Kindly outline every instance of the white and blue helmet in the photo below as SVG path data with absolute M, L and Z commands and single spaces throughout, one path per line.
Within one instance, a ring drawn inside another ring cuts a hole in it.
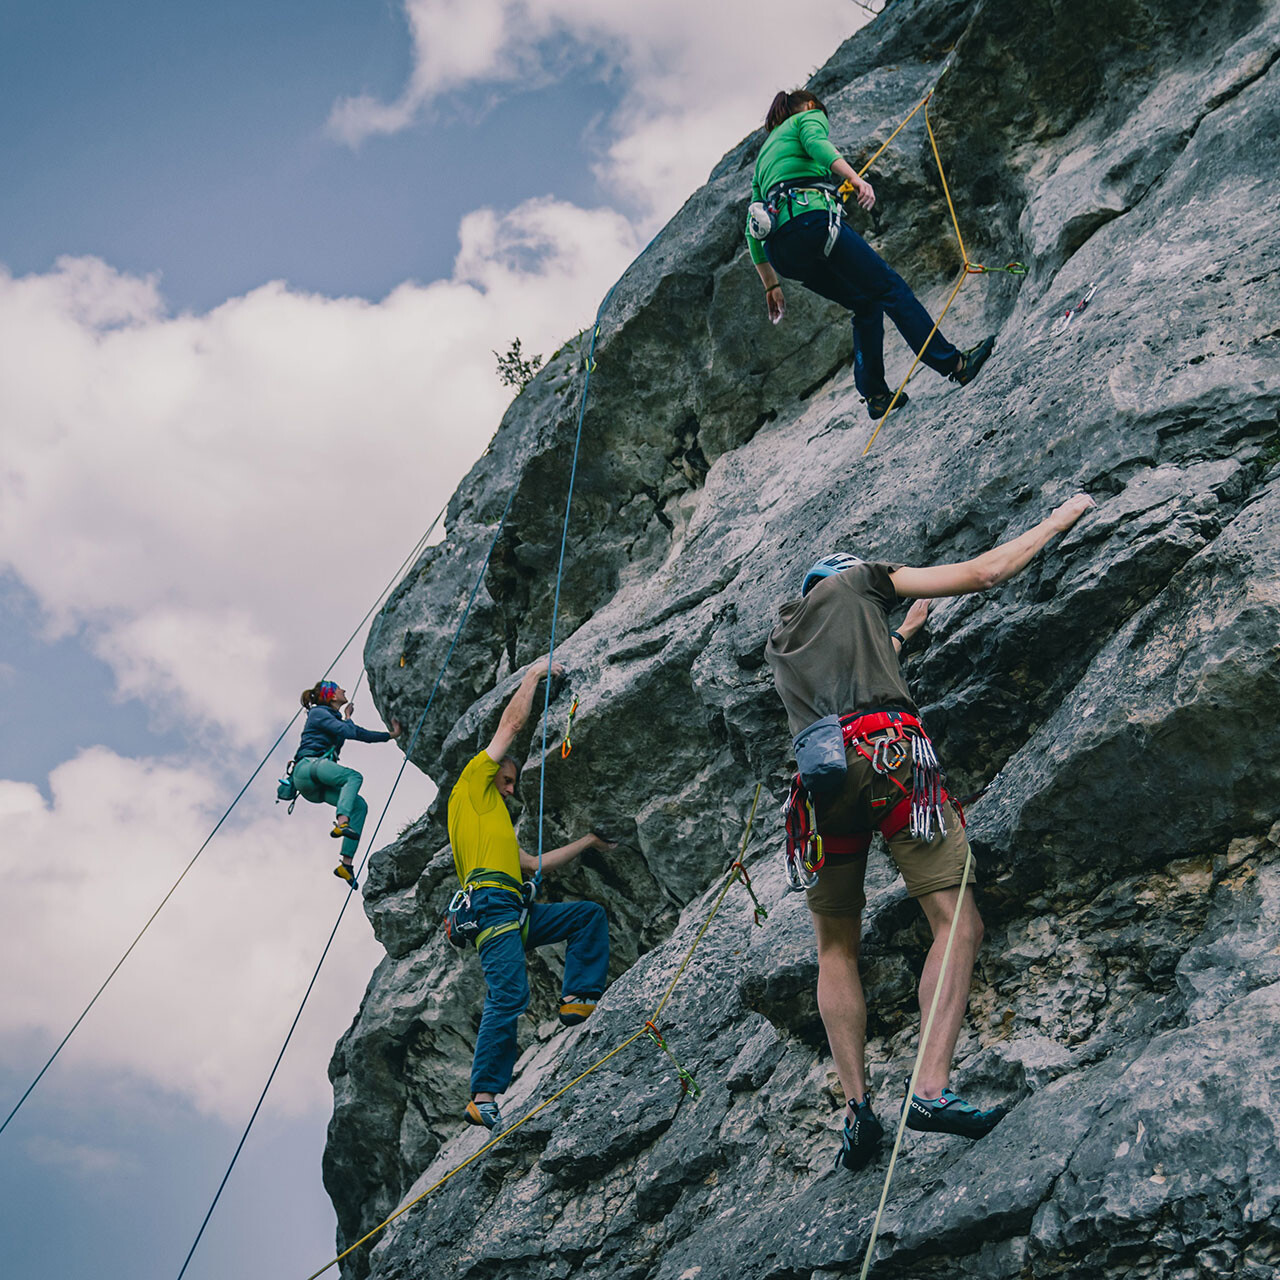
M 806 595 L 817 582 L 824 578 L 864 563 L 860 558 L 848 553 L 834 553 L 818 560 L 807 572 L 803 580 L 801 591 L 802 596 Z

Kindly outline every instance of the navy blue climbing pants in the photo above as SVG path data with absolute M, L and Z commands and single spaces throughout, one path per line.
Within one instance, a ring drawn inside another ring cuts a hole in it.
M 798 214 L 775 231 L 765 243 L 767 256 L 777 272 L 852 311 L 855 386 L 864 397 L 890 395 L 885 378 L 883 355 L 883 319 L 888 314 L 913 352 L 919 352 L 934 325 L 931 317 L 904 281 L 856 232 L 842 222 L 839 235 L 830 255 L 823 256 L 829 228 L 826 211 Z M 932 335 L 922 361 L 941 375 L 955 370 L 960 352 L 939 333 Z
M 367 802 L 358 794 L 363 778 L 359 772 L 322 757 L 309 757 L 297 762 L 291 776 L 300 795 L 309 802 L 333 805 L 336 813 L 348 816 L 351 829 L 358 834 L 362 831 L 368 809 Z M 341 856 L 352 859 L 357 849 L 359 840 L 346 836 L 340 846 Z
M 527 943 L 522 945 L 520 931 L 514 930 L 488 940 L 479 953 L 487 990 L 473 1058 L 471 1092 L 501 1093 L 509 1086 L 517 1054 L 517 1019 L 527 1008 L 530 996 L 524 950 L 567 941 L 562 992 L 594 1002 L 605 990 L 609 956 L 608 921 L 604 910 L 597 902 L 534 903 L 529 911 Z M 474 889 L 471 899 L 481 930 L 519 918 L 519 899 L 507 889 Z

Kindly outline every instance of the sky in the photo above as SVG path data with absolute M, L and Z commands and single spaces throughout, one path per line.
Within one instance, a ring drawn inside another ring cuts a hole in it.
M 496 429 L 511 393 L 498 382 L 493 353 L 520 336 L 526 351 L 547 354 L 592 320 L 600 296 L 727 150 L 758 125 L 774 89 L 802 83 L 867 16 L 852 0 L 797 0 L 779 17 L 763 0 L 592 6 L 566 0 L 227 0 L 216 6 L 133 0 L 116 5 L 20 0 L 0 11 L 0 527 L 0 961 L 9 979 L 0 1009 L 0 1117 L 8 1112 L 210 830 Z M 323 810 L 274 805 L 274 780 L 296 745 L 295 726 L 1 1139 L 0 1224 L 12 1280 L 160 1280 L 177 1276 L 344 901 Z M 350 1022 L 381 951 L 354 901 L 236 1170 L 186 1276 L 307 1276 L 332 1256 L 334 1219 L 320 1181 L 332 1044 Z M 350 744 L 343 761 L 362 772 L 373 816 L 381 811 L 401 756 L 393 745 Z M 392 800 L 378 844 L 415 818 L 434 796 L 433 782 L 411 767 Z M 360 677 L 358 640 L 334 673 L 349 690 Z M 357 722 L 380 727 L 370 701 L 357 693 Z

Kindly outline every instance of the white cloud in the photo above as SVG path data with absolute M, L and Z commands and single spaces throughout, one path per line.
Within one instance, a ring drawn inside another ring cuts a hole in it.
M 244 1121 L 262 1086 L 338 913 L 346 889 L 331 873 L 337 844 L 328 838 L 327 810 L 300 803 L 292 818 L 271 803 L 273 774 L 250 792 L 242 815 L 210 844 L 69 1044 L 42 1089 L 65 1089 L 91 1065 L 98 1086 L 113 1073 L 157 1085 L 232 1123 Z M 194 853 L 234 793 L 220 771 L 126 758 L 97 747 L 56 768 L 50 776 L 50 802 L 32 785 L 0 781 L 0 877 L 8 888 L 0 898 L 0 967 L 21 977 L 0 1005 L 0 1035 L 31 1045 L 35 1031 L 46 1055 L 66 1031 Z M 328 1087 L 322 1065 L 359 1002 L 369 973 L 380 956 L 358 902 L 352 902 L 270 1099 L 274 1112 L 292 1114 L 327 1105 Z M 364 791 L 376 818 L 400 758 L 393 746 L 349 746 L 343 758 L 366 775 Z M 430 801 L 430 785 L 410 769 L 378 842 L 382 843 Z
M 463 219 L 457 271 L 449 280 L 401 286 L 379 303 L 295 293 L 282 283 L 267 284 L 204 315 L 167 315 L 155 284 L 116 272 L 94 259 L 62 259 L 50 273 L 15 279 L 0 272 L 0 378 L 8 408 L 0 484 L 0 562 L 32 589 L 57 630 L 88 626 L 97 651 L 114 668 L 122 695 L 141 696 L 241 741 L 258 741 L 279 719 L 281 696 L 313 682 L 387 574 L 410 548 L 492 434 L 511 394 L 497 383 L 493 353 L 520 335 L 527 350 L 547 352 L 590 321 L 599 298 L 636 251 L 635 235 L 620 215 L 539 200 L 501 217 L 481 209 Z
M 107 1174 L 118 1174 L 125 1168 L 137 1167 L 119 1151 L 89 1144 L 75 1143 L 47 1135 L 30 1138 L 24 1144 L 27 1155 L 36 1164 L 65 1169 L 87 1178 L 92 1178 Z
M 721 155 L 761 122 L 774 91 L 803 83 L 843 39 L 868 20 L 868 14 L 847 0 L 796 0 L 781 14 L 774 0 L 743 0 L 734 7 L 683 0 L 652 0 L 646 5 L 582 4 L 577 0 L 403 0 L 413 43 L 414 68 L 401 96 L 390 104 L 361 95 L 336 102 L 329 120 L 332 134 L 351 145 L 408 127 L 429 105 L 467 93 L 497 90 L 513 93 L 573 74 L 618 77 L 623 97 L 616 118 L 609 122 L 599 175 L 627 206 L 640 205 L 640 221 L 650 230 L 700 184 Z

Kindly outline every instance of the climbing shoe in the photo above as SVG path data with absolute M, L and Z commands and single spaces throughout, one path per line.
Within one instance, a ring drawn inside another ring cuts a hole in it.
M 358 887 L 354 868 L 344 863 L 339 863 L 334 869 L 333 874 L 346 882 L 353 888 Z
M 340 839 L 347 838 L 358 840 L 361 833 L 352 829 L 348 820 L 344 820 L 340 822 L 336 822 L 330 833 L 331 837 Z
M 962 362 L 959 368 L 948 375 L 951 380 L 961 386 L 967 385 L 975 379 L 983 366 L 994 350 L 996 337 L 990 336 L 977 345 L 962 352 Z
M 926 1099 L 912 1093 L 904 1103 L 908 1108 L 907 1127 L 917 1131 L 945 1133 L 976 1139 L 987 1135 L 1007 1115 L 1007 1108 L 1000 1106 L 987 1110 L 980 1110 L 956 1096 L 950 1089 L 944 1089 L 940 1097 L 935 1099 Z
M 467 1105 L 464 1115 L 468 1123 L 475 1125 L 482 1125 L 491 1131 L 501 1126 L 502 1119 L 498 1105 L 495 1101 L 482 1101 L 471 1100 Z
M 895 411 L 909 402 L 909 396 L 903 389 L 894 401 L 892 393 L 870 396 L 866 398 L 866 406 L 870 418 L 877 421 L 885 416 L 892 404 Z
M 859 1105 L 848 1109 L 853 1118 L 851 1124 L 847 1117 L 843 1129 L 841 1150 L 836 1155 L 835 1168 L 856 1171 L 866 1166 L 877 1154 L 884 1132 L 882 1126 L 872 1112 L 869 1093 Z
M 579 998 L 575 996 L 565 996 L 559 1007 L 559 1021 L 566 1026 L 575 1026 L 580 1024 L 588 1018 L 596 1007 L 594 1001 Z

